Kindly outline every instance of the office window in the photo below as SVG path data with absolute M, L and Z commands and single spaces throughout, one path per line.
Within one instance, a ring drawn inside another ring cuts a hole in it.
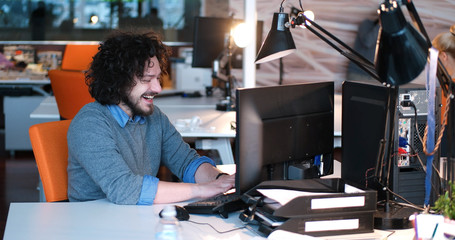
M 151 30 L 161 33 L 166 41 L 191 41 L 191 34 L 184 32 L 187 26 L 192 24 L 193 17 L 199 15 L 202 0 L 42 0 L 0 0 L 0 41 L 49 40 L 82 40 L 97 41 L 102 40 L 107 32 L 113 29 L 128 29 Z

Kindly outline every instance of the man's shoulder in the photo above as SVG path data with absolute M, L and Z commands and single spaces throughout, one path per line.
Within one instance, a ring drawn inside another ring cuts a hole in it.
M 106 105 L 103 105 L 96 101 L 87 104 L 82 107 L 76 116 L 79 115 L 87 115 L 88 112 L 88 115 L 93 115 L 91 114 L 99 115 L 99 113 L 103 113 L 107 111 L 108 109 Z
M 95 122 L 102 122 L 111 121 L 111 116 L 109 115 L 110 113 L 107 107 L 108 106 L 102 105 L 95 101 L 96 102 L 89 103 L 82 107 L 80 110 L 73 119 L 72 122 L 73 125 L 77 124 L 80 125 L 92 124 Z

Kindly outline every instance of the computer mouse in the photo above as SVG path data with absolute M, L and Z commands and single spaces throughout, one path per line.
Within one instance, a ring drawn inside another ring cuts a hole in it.
M 187 210 L 183 207 L 175 205 L 176 213 L 177 213 L 176 216 L 177 220 L 181 221 L 185 221 L 189 220 L 190 216 Z M 160 218 L 162 218 L 162 213 L 164 209 L 162 210 L 161 210 L 159 214 Z

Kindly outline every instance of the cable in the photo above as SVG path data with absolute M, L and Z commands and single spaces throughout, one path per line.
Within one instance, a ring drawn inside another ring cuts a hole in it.
M 419 206 L 415 204 L 414 204 L 402 196 L 397 193 L 396 193 L 389 188 L 388 186 L 384 186 L 388 192 L 404 201 L 406 204 L 401 203 L 394 201 L 395 204 L 411 207 L 424 212 L 425 208 Z M 423 168 L 425 168 L 417 153 L 416 157 L 417 156 Z M 436 188 L 433 184 L 433 181 L 432 184 L 432 188 L 436 190 Z M 408 147 L 409 145 L 414 153 L 414 150 L 411 145 L 408 144 Z M 434 165 L 433 163 L 433 167 L 436 171 L 439 174 Z M 389 157 L 392 158 L 393 158 L 395 154 L 392 154 L 393 155 Z
M 438 135 L 437 141 L 436 143 L 433 151 L 429 153 L 427 151 L 426 144 L 423 143 L 425 143 L 427 139 L 428 129 L 428 125 L 426 126 L 423 140 L 420 141 L 422 141 L 423 149 L 426 155 L 434 155 L 434 153 L 438 150 L 442 139 L 446 124 L 447 124 L 448 112 L 450 108 L 450 102 L 451 98 L 447 96 L 445 110 L 443 117 L 443 122 Z
M 246 226 L 235 228 L 225 231 L 220 231 L 218 230 L 210 224 L 208 223 L 203 223 L 197 222 L 190 220 L 187 221 L 189 222 L 200 225 L 207 225 L 209 226 L 219 234 L 229 233 L 230 232 L 240 230 L 246 228 Z
M 414 105 L 412 101 L 409 101 L 409 103 L 404 105 L 412 107 L 414 111 L 414 127 L 415 133 L 418 137 L 423 147 L 425 141 L 421 138 L 418 126 L 417 119 L 417 109 L 415 105 Z M 411 151 L 413 154 L 413 156 L 417 157 L 418 160 L 420 165 L 425 173 L 426 175 L 427 171 L 426 165 L 425 165 L 420 157 L 419 153 L 408 143 L 409 148 L 410 146 Z M 435 165 L 434 161 L 432 164 L 432 169 L 434 170 L 438 177 L 440 186 L 442 186 L 442 179 L 441 174 L 439 170 Z M 437 192 L 441 192 L 441 189 L 436 187 L 433 181 L 431 181 L 431 187 Z M 440 133 L 439 132 L 440 136 L 442 135 L 441 131 Z M 402 106 L 404 106 L 403 103 L 402 101 Z M 442 128 L 442 132 L 444 131 Z
M 425 146 L 424 141 L 425 143 L 425 140 L 421 138 L 420 134 L 418 130 L 417 115 L 417 109 L 415 105 L 411 102 L 410 106 L 414 109 L 414 124 L 415 122 L 414 128 L 415 126 L 415 131 L 421 142 L 422 146 Z M 440 132 L 439 131 L 439 136 L 437 145 L 439 145 L 437 147 L 439 147 L 440 141 L 439 139 L 442 138 L 443 133 L 444 129 L 444 126 L 447 120 L 447 111 L 444 115 L 444 118 L 443 125 Z M 420 156 L 417 155 L 417 157 L 419 161 L 425 172 L 426 174 L 426 166 L 424 166 L 423 162 L 420 157 Z M 441 175 L 437 167 L 436 167 L 433 162 L 432 166 L 438 175 L 439 178 L 441 178 Z M 411 145 L 409 145 L 415 154 L 416 152 Z M 449 109 L 446 104 L 446 111 L 450 110 Z M 447 105 L 449 102 L 450 101 L 447 101 Z M 425 130 L 425 134 L 427 131 L 428 130 Z M 436 147 L 434 148 L 437 149 Z M 424 151 L 426 154 L 425 150 Z
M 408 146 L 410 147 L 412 152 L 416 154 L 413 154 L 413 156 L 417 157 L 418 161 L 419 161 L 420 165 L 425 173 L 426 173 L 426 167 L 422 160 L 421 159 L 419 155 L 411 145 Z
M 421 207 L 415 204 L 414 204 L 402 196 L 396 193 L 389 188 L 390 187 L 385 186 L 386 190 L 395 196 L 399 198 L 405 202 L 407 204 L 401 203 L 394 201 L 395 204 L 405 206 L 411 207 L 416 209 L 419 210 L 423 211 L 425 209 Z
M 420 135 L 417 119 L 418 115 L 417 114 L 417 109 L 413 102 L 411 101 L 405 101 L 401 102 L 401 106 L 412 107 L 414 111 L 414 128 L 415 133 L 418 137 L 422 146 L 426 145 L 424 144 L 425 140 L 422 139 Z M 413 148 L 413 146 L 408 143 L 407 145 L 410 147 L 413 158 L 415 156 L 418 160 L 421 167 L 425 173 L 426 175 L 427 171 L 427 168 L 420 157 L 419 153 Z M 438 176 L 440 186 L 442 186 L 442 180 L 440 172 L 438 168 L 436 167 L 434 161 L 432 164 L 432 168 Z M 431 181 L 431 188 L 438 192 L 441 192 L 441 189 L 436 187 L 433 181 Z M 441 138 L 442 134 L 440 131 L 439 135 Z M 442 132 L 444 131 L 442 128 Z
M 432 188 L 436 191 L 440 193 L 442 191 L 441 187 L 443 183 L 442 184 L 442 180 L 441 175 L 439 171 L 436 167 L 433 161 L 432 167 L 435 172 L 438 176 L 439 182 L 439 191 L 438 189 L 435 185 L 433 181 L 431 182 Z M 414 156 L 418 158 L 420 164 L 426 175 L 426 167 L 422 160 L 421 159 L 419 155 L 411 145 L 408 146 L 410 147 L 412 152 L 416 153 Z
M 413 154 L 409 156 L 417 157 L 421 166 L 426 174 L 426 167 L 423 163 L 423 162 L 420 157 L 419 155 L 411 145 L 409 145 L 409 146 L 414 153 L 415 154 Z M 437 168 L 435 164 L 433 163 L 432 165 L 433 169 L 436 173 L 440 179 L 442 178 L 440 172 Z
M 372 176 L 368 176 L 368 172 L 373 171 L 376 169 L 374 168 L 370 168 L 366 170 L 365 173 L 365 188 L 368 188 L 368 179 L 376 177 L 374 175 L 374 173 Z
M 424 142 L 421 136 L 420 135 L 420 134 L 417 121 L 417 109 L 413 102 L 409 102 L 409 106 L 413 108 L 414 112 L 414 127 L 415 132 L 417 135 L 419 139 L 421 144 L 422 144 L 423 147 L 424 143 Z M 420 158 L 419 159 L 421 162 Z

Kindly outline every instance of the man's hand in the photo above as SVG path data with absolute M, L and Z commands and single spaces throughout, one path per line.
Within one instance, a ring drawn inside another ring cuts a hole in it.
M 231 189 L 235 187 L 235 175 L 221 175 L 219 178 L 213 181 L 205 183 L 196 184 L 196 186 L 195 190 L 198 192 L 194 194 L 196 195 L 200 198 L 206 198 L 214 196 L 219 194 L 224 193 Z
M 235 187 L 235 175 L 220 175 L 217 180 L 216 178 L 221 172 L 220 170 L 208 163 L 204 163 L 197 169 L 195 177 L 196 184 L 159 181 L 157 192 L 154 203 L 162 203 L 179 202 L 197 198 L 207 198 L 224 193 Z

